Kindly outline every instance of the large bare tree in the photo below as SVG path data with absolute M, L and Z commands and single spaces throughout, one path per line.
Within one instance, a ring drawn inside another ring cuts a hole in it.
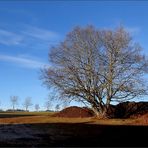
M 48 87 L 53 87 L 64 97 L 68 97 L 72 100 L 82 101 L 83 103 L 91 105 L 92 108 L 97 115 L 106 116 L 109 108 L 112 101 L 124 101 L 132 99 L 136 97 L 140 97 L 147 94 L 147 86 L 145 81 L 143 77 L 147 71 L 148 64 L 147 60 L 145 56 L 140 53 L 142 49 L 138 43 L 134 43 L 130 35 L 123 27 L 119 27 L 113 30 L 98 30 L 91 26 L 84 27 L 86 28 L 76 27 L 66 36 L 65 40 L 58 45 L 50 49 L 49 60 L 52 66 L 44 69 L 42 74 L 44 82 Z

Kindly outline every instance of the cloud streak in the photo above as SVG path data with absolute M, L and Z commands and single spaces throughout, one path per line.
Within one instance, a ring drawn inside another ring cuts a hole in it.
M 0 61 L 2 61 L 9 62 L 10 64 L 10 62 L 15 64 L 19 66 L 33 69 L 37 69 L 41 68 L 45 66 L 49 66 L 47 64 L 39 61 L 30 59 L 28 58 L 16 57 L 8 55 L 0 55 Z
M 54 40 L 58 38 L 59 38 L 59 34 L 55 32 L 40 28 L 31 26 L 30 26 L 24 31 L 22 31 L 22 33 L 28 36 L 42 40 L 46 41 L 50 40 Z
M 0 44 L 9 45 L 17 45 L 21 43 L 23 39 L 23 36 L 17 34 L 6 30 L 0 29 Z
M 54 42 L 58 40 L 60 36 L 59 35 L 59 34 L 53 31 L 52 31 L 45 29 L 33 26 L 25 26 L 20 30 L 19 30 L 16 32 L 12 32 L 4 29 L 0 29 L 0 44 L 7 45 L 7 46 L 16 45 L 14 46 L 19 45 L 27 45 L 34 41 L 35 41 L 36 44 L 40 43 L 45 44 L 47 44 L 49 42 Z
M 129 33 L 134 34 L 136 34 L 140 32 L 141 30 L 141 28 L 139 27 L 126 27 L 126 29 Z

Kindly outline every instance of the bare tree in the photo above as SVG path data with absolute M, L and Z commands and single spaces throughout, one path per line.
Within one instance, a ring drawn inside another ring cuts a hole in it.
M 40 107 L 39 104 L 35 104 L 35 110 L 38 111 L 39 111 Z
M 13 110 L 14 111 L 15 111 L 15 107 L 18 103 L 18 96 L 10 96 L 10 100 L 12 104 Z
M 56 111 L 59 111 L 60 107 L 60 105 L 58 103 L 55 107 Z
M 26 111 L 28 111 L 28 108 L 33 105 L 31 101 L 31 97 L 27 97 L 26 99 L 25 97 L 25 100 L 23 104 L 23 106 L 24 106 Z
M 47 99 L 46 100 L 44 105 L 47 111 L 52 107 L 52 101 L 56 100 L 55 99 L 55 94 L 52 93 L 54 92 L 50 92 L 50 94 L 49 94 Z
M 110 106 L 111 102 L 116 101 L 120 102 L 128 100 L 145 95 L 147 95 L 147 84 L 143 78 L 144 74 L 148 71 L 148 62 L 146 57 L 140 53 L 142 49 L 138 43 L 134 43 L 130 35 L 123 27 L 119 27 L 113 30 L 98 30 L 91 26 L 87 26 L 86 28 L 82 28 L 78 27 L 74 28 L 72 32 L 67 35 L 65 40 L 56 46 L 51 48 L 49 55 L 49 59 L 53 66 L 53 67 L 46 68 L 43 70 L 42 77 L 44 82 L 49 88 L 53 87 L 61 94 L 62 98 L 67 97 L 71 100 L 75 100 L 80 101 L 87 105 L 91 105 L 92 108 L 96 114 L 104 117 L 108 116 L 107 113 Z
M 50 109 L 52 105 L 51 101 L 49 100 L 48 99 L 45 103 L 45 107 L 47 111 L 50 110 Z
M 0 107 L 2 104 L 1 103 L 1 99 L 0 102 Z M 2 109 L 3 108 L 0 109 L 1 111 Z

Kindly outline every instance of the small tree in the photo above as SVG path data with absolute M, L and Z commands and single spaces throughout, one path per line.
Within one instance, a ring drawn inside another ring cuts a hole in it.
M 18 96 L 10 96 L 10 100 L 12 104 L 13 111 L 15 111 L 15 107 L 18 103 Z
M 44 107 L 45 105 L 46 110 L 50 110 L 50 109 L 52 106 L 52 101 L 55 100 L 56 97 L 55 96 L 52 92 L 48 95 L 48 97 L 45 102 Z
M 0 100 L 0 107 L 2 105 Z M 1 111 L 3 109 L 1 108 L 0 108 Z
M 25 97 L 25 100 L 23 104 L 23 106 L 24 106 L 26 111 L 28 111 L 28 108 L 33 105 L 31 102 L 31 97 L 27 97 L 26 99 Z
M 60 105 L 58 103 L 55 107 L 56 111 L 59 111 L 60 109 Z
M 47 111 L 50 110 L 50 109 L 52 105 L 50 100 L 47 100 L 45 103 L 45 107 Z
M 38 111 L 39 111 L 40 107 L 39 104 L 35 104 L 35 110 Z

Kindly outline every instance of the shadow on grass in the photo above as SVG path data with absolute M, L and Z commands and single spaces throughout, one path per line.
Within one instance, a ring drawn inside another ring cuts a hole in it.
M 0 118 L 10 118 L 21 117 L 34 116 L 36 115 L 33 114 L 17 114 L 13 113 L 15 114 L 11 113 L 10 114 L 8 113 L 0 113 Z
M 11 135 L 13 138 L 8 140 L 7 139 L 0 142 L 0 146 L 19 146 L 24 147 L 28 146 L 55 147 L 59 146 L 66 147 L 66 146 L 71 147 L 94 147 L 98 146 L 107 147 L 122 147 L 120 146 L 127 147 L 125 146 L 132 147 L 141 147 L 148 146 L 147 136 L 148 132 L 148 126 L 125 126 L 102 125 L 83 123 L 39 123 L 41 124 L 35 123 L 37 124 L 23 124 L 11 125 L 13 124 L 7 125 L 0 125 L 1 130 L 2 130 L 2 126 L 4 126 L 6 131 L 6 126 L 8 127 L 9 131 L 12 130 L 16 129 L 15 133 L 20 136 L 15 139 L 13 135 Z M 25 133 L 29 135 L 24 137 L 20 135 Z M 25 127 L 24 129 L 23 131 L 23 127 Z M 30 132 L 29 134 L 29 130 L 30 128 Z M 27 131 L 26 129 L 27 126 Z M 9 137 L 9 132 L 8 135 Z

